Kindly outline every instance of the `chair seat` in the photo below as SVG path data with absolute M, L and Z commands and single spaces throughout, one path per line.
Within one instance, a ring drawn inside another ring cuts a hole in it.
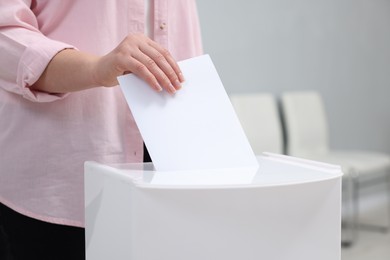
M 357 151 L 336 151 L 331 151 L 325 154 L 312 154 L 305 156 L 309 159 L 340 165 L 342 169 L 345 174 L 352 173 L 356 173 L 360 176 L 377 172 L 383 172 L 390 169 L 390 157 L 386 154 L 379 153 L 375 152 Z

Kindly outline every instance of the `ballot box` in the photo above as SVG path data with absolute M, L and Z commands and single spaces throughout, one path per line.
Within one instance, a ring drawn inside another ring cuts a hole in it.
M 94 162 L 85 162 L 85 202 L 86 252 L 88 260 L 257 260 L 261 259 L 274 260 L 340 260 L 341 228 L 341 167 L 280 155 L 266 154 L 257 157 L 260 168 L 202 170 L 198 171 L 164 172 L 155 171 L 152 164 L 127 164 L 105 165 Z

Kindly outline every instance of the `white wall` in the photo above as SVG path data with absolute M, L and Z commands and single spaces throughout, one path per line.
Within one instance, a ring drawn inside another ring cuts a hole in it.
M 278 95 L 282 92 L 290 90 L 313 89 L 318 90 L 323 95 L 330 125 L 331 147 L 336 148 L 356 148 L 376 150 L 390 153 L 390 70 L 390 1 L 385 0 L 212 0 L 197 0 L 200 18 L 205 52 L 210 54 L 229 94 L 239 92 L 269 91 Z

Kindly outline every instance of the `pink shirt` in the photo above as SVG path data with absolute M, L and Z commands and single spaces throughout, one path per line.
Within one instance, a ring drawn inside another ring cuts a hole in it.
M 144 0 L 68 0 L 64 1 L 42 0 L 0 0 L 0 189 L 0 202 L 23 214 L 35 218 L 54 223 L 84 227 L 83 164 L 87 159 L 105 163 L 141 162 L 143 156 L 141 136 L 119 88 L 98 88 L 62 95 L 49 94 L 30 90 L 28 87 L 38 79 L 53 56 L 64 48 L 76 48 L 82 51 L 102 55 L 107 53 L 119 44 L 128 33 L 144 32 L 145 11 Z M 153 22 L 153 39 L 168 49 L 178 61 L 202 54 L 199 26 L 195 0 L 156 0 L 152 14 Z

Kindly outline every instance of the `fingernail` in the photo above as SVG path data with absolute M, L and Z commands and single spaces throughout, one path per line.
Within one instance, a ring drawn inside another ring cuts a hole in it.
M 185 81 L 185 79 L 181 71 L 179 74 L 179 78 L 181 83 Z
M 157 92 L 161 92 L 163 90 L 161 86 L 157 84 L 156 86 L 155 84 L 155 89 Z
M 169 87 L 169 89 L 172 94 L 176 93 L 176 90 L 172 84 L 170 84 Z
M 179 80 L 175 80 L 174 85 L 174 86 L 176 89 L 177 90 L 181 89 L 182 87 L 182 86 Z

